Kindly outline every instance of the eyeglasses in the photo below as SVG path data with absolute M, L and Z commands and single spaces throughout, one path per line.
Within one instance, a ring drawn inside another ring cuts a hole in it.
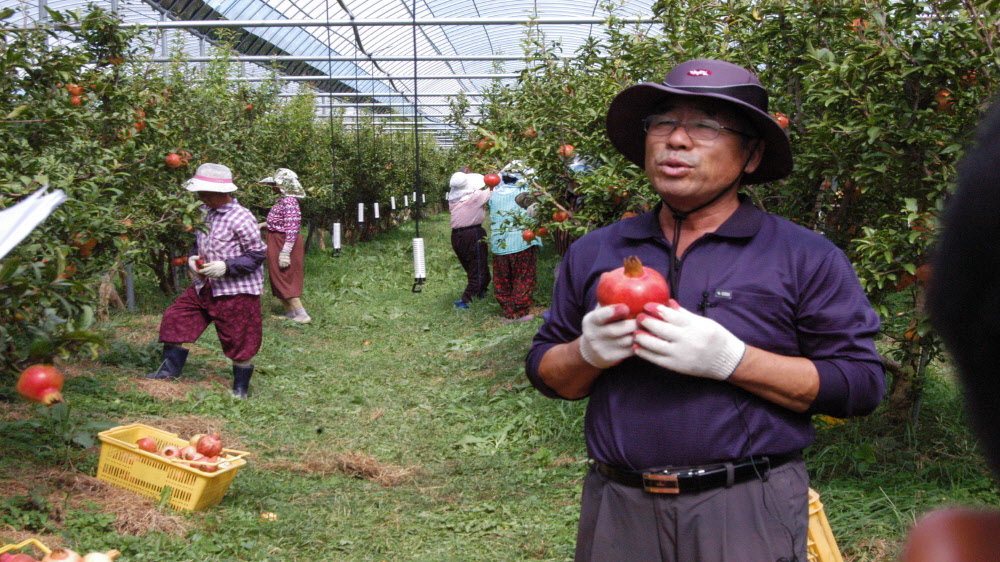
M 643 121 L 644 129 L 648 135 L 659 136 L 666 136 L 671 134 L 679 127 L 683 127 L 690 138 L 698 140 L 713 140 L 719 137 L 723 130 L 727 130 L 743 136 L 752 137 L 748 133 L 725 126 L 712 119 L 695 119 L 687 121 L 677 121 L 661 115 L 650 115 Z

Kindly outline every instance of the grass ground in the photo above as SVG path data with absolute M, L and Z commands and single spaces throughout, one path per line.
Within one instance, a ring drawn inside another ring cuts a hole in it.
M 305 302 L 314 322 L 302 326 L 268 316 L 250 401 L 240 402 L 228 398 L 229 372 L 212 329 L 198 341 L 180 382 L 146 381 L 137 376 L 154 369 L 160 354 L 155 338 L 160 314 L 170 299 L 140 287 L 138 313 L 116 315 L 105 327 L 110 345 L 97 359 L 64 364 L 69 411 L 44 412 L 17 401 L 0 402 L 0 545 L 36 535 L 47 545 L 65 544 L 84 550 L 120 549 L 124 561 L 386 560 L 447 561 L 571 560 L 581 480 L 587 466 L 581 432 L 584 404 L 546 400 L 525 383 L 522 360 L 539 321 L 504 325 L 498 304 L 490 298 L 460 312 L 452 307 L 464 284 L 464 275 L 450 249 L 446 215 L 419 223 L 426 247 L 427 279 L 420 293 L 413 293 L 412 223 L 372 241 L 344 248 L 338 258 L 316 248 L 307 255 Z M 806 452 L 814 484 L 846 560 L 894 560 L 901 537 L 918 514 L 942 503 L 998 504 L 996 490 L 964 425 L 959 397 L 946 372 L 932 379 L 917 434 L 885 425 L 880 415 L 836 425 L 819 424 L 819 440 Z M 219 430 L 227 446 L 252 451 L 249 464 L 238 473 L 220 505 L 202 513 L 175 512 L 94 479 L 100 448 L 92 439 L 97 429 L 139 422 L 182 434 Z M 557 257 L 550 246 L 539 257 L 538 313 L 548 302 Z M 275 299 L 264 297 L 266 314 L 280 313 Z

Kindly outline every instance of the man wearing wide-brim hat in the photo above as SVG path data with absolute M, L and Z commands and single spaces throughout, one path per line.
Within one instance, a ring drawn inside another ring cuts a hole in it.
M 196 342 L 210 323 L 214 323 L 225 355 L 232 360 L 234 381 L 232 394 L 237 398 L 246 399 L 254 367 L 251 362 L 262 344 L 261 294 L 263 289 L 265 248 L 254 216 L 233 197 L 232 192 L 237 190 L 228 167 L 213 162 L 200 165 L 194 176 L 183 185 L 187 191 L 195 192 L 203 204 L 204 221 L 207 228 L 196 232 L 196 244 L 189 253 L 188 264 L 194 282 L 163 312 L 158 339 L 164 344 L 163 359 L 158 370 L 146 376 L 152 379 L 175 380 L 180 374 L 189 353 L 183 344 Z
M 606 128 L 612 144 L 645 174 L 662 201 L 649 212 L 588 233 L 572 245 L 561 262 L 552 301 L 525 363 L 531 383 L 547 396 L 571 400 L 589 398 L 584 429 L 591 465 L 584 483 L 576 560 L 766 561 L 806 559 L 810 483 L 800 452 L 815 439 L 810 415 L 852 416 L 870 413 L 884 396 L 884 368 L 872 341 L 880 324 L 845 254 L 821 235 L 756 208 L 739 190 L 742 185 L 781 180 L 793 169 L 789 138 L 768 113 L 768 93 L 753 73 L 729 62 L 701 58 L 674 66 L 662 83 L 644 83 L 625 89 L 610 104 Z M 630 255 L 669 279 L 670 303 L 648 304 L 637 318 L 629 318 L 626 304 L 597 304 L 596 287 L 602 273 L 621 267 Z

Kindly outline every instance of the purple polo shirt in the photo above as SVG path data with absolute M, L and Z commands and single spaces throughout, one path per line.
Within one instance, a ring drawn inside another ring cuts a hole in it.
M 743 197 L 739 208 L 718 230 L 693 242 L 676 265 L 678 284 L 670 290 L 682 307 L 716 320 L 749 345 L 783 355 L 809 358 L 816 364 L 820 379 L 820 390 L 808 413 L 797 414 L 728 383 L 678 374 L 633 357 L 601 373 L 590 395 L 584 426 L 590 458 L 625 469 L 640 470 L 666 466 L 698 465 L 745 458 L 751 455 L 792 453 L 807 447 L 815 438 L 809 415 L 819 413 L 840 417 L 868 414 L 878 405 L 885 391 L 884 367 L 872 341 L 881 324 L 845 254 L 820 234 L 759 210 Z M 581 318 L 596 306 L 596 286 L 601 273 L 620 267 L 629 254 L 668 277 L 670 243 L 664 236 L 656 218 L 662 204 L 648 213 L 595 230 L 573 243 L 560 264 L 551 307 L 547 312 L 526 359 L 526 372 L 533 385 L 548 397 L 560 398 L 538 378 L 538 367 L 544 353 L 552 346 L 574 340 L 581 334 Z

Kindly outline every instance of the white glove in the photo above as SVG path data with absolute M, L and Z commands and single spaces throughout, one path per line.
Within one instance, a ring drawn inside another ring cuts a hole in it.
M 636 319 L 626 319 L 629 308 L 625 305 L 609 305 L 596 308 L 584 316 L 582 322 L 582 334 L 579 340 L 580 354 L 591 365 L 600 369 L 606 369 L 635 354 L 633 350 L 633 335 L 637 328 Z
M 217 260 L 206 263 L 199 272 L 202 275 L 212 278 L 218 278 L 226 274 L 227 268 L 225 262 L 220 260 Z
M 279 268 L 284 269 L 288 268 L 291 264 L 290 254 L 285 252 L 280 252 L 278 259 Z
M 649 303 L 644 308 L 645 314 L 640 314 L 638 320 L 640 328 L 635 335 L 635 355 L 664 368 L 683 374 L 714 379 L 722 381 L 730 377 L 744 357 L 746 345 L 725 328 L 714 320 L 694 314 L 680 307 L 675 308 Z
M 196 261 L 200 258 L 198 255 L 189 256 L 187 263 L 189 270 L 197 276 L 201 276 L 196 265 Z

